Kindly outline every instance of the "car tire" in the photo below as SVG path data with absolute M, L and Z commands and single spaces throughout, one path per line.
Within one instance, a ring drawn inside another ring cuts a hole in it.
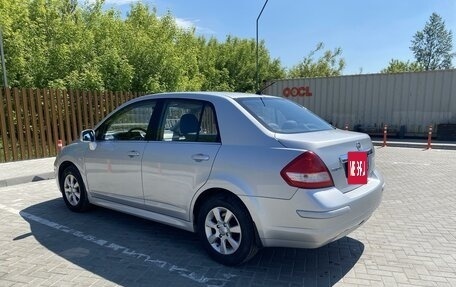
M 86 189 L 84 183 L 78 169 L 72 165 L 65 168 L 62 175 L 60 182 L 60 187 L 66 206 L 71 210 L 75 212 L 82 212 L 88 210 L 90 206 L 87 195 Z
M 197 217 L 197 230 L 198 236 L 210 257 L 219 263 L 230 266 L 237 265 L 247 261 L 255 255 L 258 249 L 255 238 L 255 230 L 253 222 L 247 210 L 240 201 L 232 196 L 218 196 L 210 198 L 202 205 Z

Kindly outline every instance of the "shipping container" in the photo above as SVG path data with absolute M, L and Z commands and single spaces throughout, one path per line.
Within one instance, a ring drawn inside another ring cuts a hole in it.
M 381 135 L 384 124 L 388 125 L 388 134 L 396 135 L 400 137 L 415 136 L 426 136 L 430 126 L 432 126 L 435 134 L 439 124 L 456 124 L 456 69 L 434 71 L 380 74 L 366 74 L 332 77 L 288 79 L 275 80 L 266 82 L 264 86 L 271 85 L 262 93 L 285 97 L 306 107 L 338 128 L 345 128 L 347 124 L 349 129 L 366 132 L 372 135 Z

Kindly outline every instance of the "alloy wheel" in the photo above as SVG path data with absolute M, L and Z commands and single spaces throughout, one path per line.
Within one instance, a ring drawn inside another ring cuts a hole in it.
M 65 195 L 68 201 L 72 206 L 76 206 L 80 202 L 81 196 L 81 192 L 79 183 L 77 179 L 74 175 L 70 174 L 68 174 L 65 178 L 64 185 L 64 189 Z
M 241 243 L 242 237 L 241 227 L 239 221 L 233 213 L 228 209 L 224 207 L 216 207 L 211 210 L 208 213 L 205 220 L 205 228 L 206 238 L 214 250 L 223 255 L 229 255 L 235 253 L 238 249 Z

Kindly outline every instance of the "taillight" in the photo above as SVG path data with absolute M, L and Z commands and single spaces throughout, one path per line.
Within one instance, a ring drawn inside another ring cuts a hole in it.
M 328 169 L 321 159 L 314 153 L 310 151 L 307 151 L 297 157 L 281 170 L 281 177 L 291 186 L 300 188 L 313 189 L 329 187 L 334 185 L 333 181 Z

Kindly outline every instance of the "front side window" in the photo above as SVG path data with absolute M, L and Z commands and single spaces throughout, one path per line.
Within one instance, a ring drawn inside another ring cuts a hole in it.
M 150 119 L 154 110 L 155 102 L 148 101 L 150 102 L 143 102 L 134 104 L 119 111 L 113 115 L 104 123 L 97 130 L 96 134 L 97 140 L 111 141 L 115 140 L 126 141 L 145 140 Z
M 295 103 L 285 99 L 279 98 L 257 97 L 252 97 L 250 98 L 240 98 L 236 100 L 265 127 L 274 132 L 281 133 L 300 133 L 333 129 L 331 125 L 305 108 Z
M 166 105 L 164 113 L 164 118 L 159 135 L 159 140 L 164 141 L 204 142 L 220 142 L 215 114 L 212 105 L 208 103 L 199 101 L 193 101 L 177 100 L 175 101 L 171 101 Z

